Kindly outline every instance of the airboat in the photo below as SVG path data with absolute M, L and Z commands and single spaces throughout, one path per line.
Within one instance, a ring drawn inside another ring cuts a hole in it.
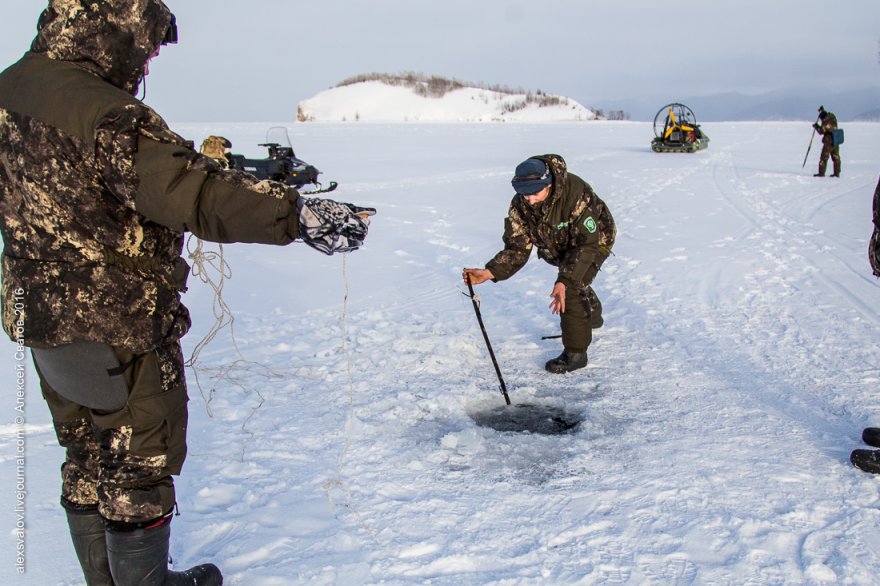
M 692 110 L 686 105 L 679 103 L 672 103 L 666 105 L 657 112 L 654 121 L 654 129 L 655 137 L 650 145 L 654 152 L 695 152 L 708 148 L 709 138 L 701 129 Z

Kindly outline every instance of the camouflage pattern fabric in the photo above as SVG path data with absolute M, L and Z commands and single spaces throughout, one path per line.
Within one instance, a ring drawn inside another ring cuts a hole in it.
M 565 161 L 561 156 L 551 154 L 534 157 L 544 160 L 548 164 L 554 179 L 550 194 L 545 201 L 533 207 L 520 195 L 514 196 L 506 219 L 503 239 L 505 247 L 485 266 L 498 281 L 508 279 L 525 265 L 533 247 L 538 248 L 538 257 L 559 268 L 557 281 L 566 284 L 566 310 L 560 317 L 564 348 L 570 352 L 585 352 L 592 339 L 592 329 L 602 324 L 601 303 L 590 286 L 602 265 L 610 254 L 616 235 L 616 225 L 604 201 L 597 196 L 591 187 L 578 176 L 568 173 Z
M 184 230 L 209 240 L 287 244 L 297 236 L 296 191 L 280 183 L 261 181 L 244 172 L 224 170 L 221 164 L 194 151 L 192 144 L 170 130 L 159 115 L 131 95 L 148 55 L 159 45 L 172 15 L 160 0 L 117 0 L 109 2 L 54 0 L 43 14 L 33 51 L 0 75 L 0 223 L 5 243 L 2 271 L 3 328 L 11 336 L 21 321 L 26 346 L 47 347 L 78 341 L 96 341 L 142 353 L 183 336 L 190 326 L 189 314 L 180 299 L 188 267 L 181 257 Z M 14 312 L 13 291 L 19 291 L 24 308 Z
M 229 140 L 223 137 L 213 135 L 206 138 L 202 143 L 200 147 L 200 153 L 218 161 L 224 168 L 228 167 L 228 160 L 226 154 L 228 149 L 232 147 Z
M 180 473 L 186 454 L 187 400 L 183 375 L 183 356 L 177 343 L 161 347 L 150 353 L 138 355 L 119 349 L 114 349 L 121 363 L 131 363 L 124 376 L 130 391 L 128 403 L 121 411 L 109 413 L 87 409 L 68 400 L 57 393 L 41 378 L 41 389 L 51 411 L 59 444 L 67 450 L 62 470 L 62 504 L 69 510 L 86 511 L 96 507 L 103 518 L 117 523 L 134 524 L 150 522 L 170 511 L 175 503 L 175 493 L 171 475 Z
M 90 419 L 82 417 L 72 421 L 58 420 L 53 421 L 59 445 L 66 449 L 65 461 L 62 467 L 62 502 L 67 509 L 86 511 L 97 507 L 98 502 L 97 491 L 97 484 L 100 456 L 100 448 L 97 438 L 93 432 Z M 44 396 L 54 392 L 44 390 Z M 53 402 L 47 398 L 51 407 Z M 80 411 L 73 408 L 74 412 Z
M 832 131 L 838 129 L 838 122 L 835 114 L 826 111 L 824 118 L 820 120 L 820 123 L 817 132 L 823 136 L 823 145 L 833 145 Z
M 818 171 L 820 175 L 825 175 L 829 158 L 833 161 L 833 174 L 840 175 L 841 170 L 840 147 L 834 145 L 832 131 L 838 130 L 838 122 L 836 117 L 832 112 L 827 112 L 817 131 L 822 135 L 822 141 L 823 147 L 820 155 Z
M 833 168 L 833 174 L 839 176 L 841 172 L 842 166 L 841 160 L 839 152 L 840 148 L 839 146 L 830 146 L 823 141 L 823 148 L 820 155 L 818 171 L 819 175 L 825 175 L 829 158 L 832 160 Z
M 874 192 L 873 203 L 873 220 L 874 228 L 870 240 L 868 252 L 869 262 L 875 277 L 880 277 L 880 179 Z
M 564 159 L 558 155 L 543 155 L 534 157 L 543 160 L 549 165 L 554 178 L 551 193 L 545 201 L 533 207 L 520 195 L 514 196 L 506 219 L 503 239 L 505 246 L 486 266 L 499 281 L 508 279 L 525 265 L 534 246 L 538 248 L 538 257 L 559 268 L 558 281 L 574 288 L 591 284 L 585 278 L 596 261 L 610 254 L 616 234 L 616 225 L 606 205 L 583 179 L 568 173 Z
M 562 335 L 562 343 L 565 350 L 571 353 L 581 353 L 586 352 L 592 341 L 592 330 L 602 326 L 603 322 L 601 302 L 592 287 L 588 286 L 584 288 L 566 288 L 566 311 L 559 316 Z
M 143 77 L 143 66 L 164 37 L 172 18 L 171 12 L 161 0 L 51 0 L 41 15 L 38 25 L 39 32 L 31 47 L 31 52 L 44 54 L 51 59 L 74 63 L 133 95 Z
M 135 211 L 132 196 L 137 183 L 131 162 L 138 125 L 164 125 L 159 116 L 133 99 L 113 95 L 117 88 L 127 95 L 135 93 L 148 57 L 158 47 L 171 20 L 171 11 L 159 0 L 88 1 L 52 0 L 41 16 L 32 50 L 20 63 L 3 73 L 0 94 L 0 216 L 5 244 L 3 260 L 3 325 L 9 333 L 14 320 L 23 318 L 26 345 L 52 346 L 79 340 L 103 341 L 144 352 L 166 338 L 179 338 L 189 328 L 189 317 L 177 294 L 182 236 L 148 223 Z M 97 105 L 115 102 L 119 104 L 88 132 L 80 130 Z M 85 96 L 64 90 L 62 98 L 42 78 L 73 82 Z M 14 317 L 10 311 L 10 291 L 24 291 L 25 309 Z M 58 114 L 62 109 L 79 110 L 84 120 L 69 120 Z M 114 258 L 132 259 L 128 267 L 112 262 Z
M 106 174 L 100 172 L 95 160 L 116 160 L 122 145 L 113 144 L 114 154 L 99 146 L 108 141 L 105 130 L 98 131 L 97 149 L 72 148 L 76 140 L 39 121 L 0 110 L 0 151 L 15 151 L 23 163 L 29 161 L 32 165 L 0 165 L 0 219 L 5 245 L 2 262 L 3 328 L 10 334 L 19 319 L 24 323 L 25 344 L 42 348 L 77 341 L 101 341 L 142 352 L 154 347 L 166 338 L 177 339 L 189 329 L 189 314 L 180 302 L 178 290 L 184 288 L 185 269 L 181 265 L 182 235 L 145 221 L 133 208 L 132 200 L 120 202 L 102 186 L 116 183 L 118 194 L 131 196 L 130 189 L 124 189 L 126 175 L 132 175 L 132 165 L 122 163 Z M 23 291 L 24 311 L 13 312 L 12 291 Z
M 297 190 L 238 171 L 224 170 L 218 162 L 194 151 L 193 144 L 171 131 L 158 114 L 134 97 L 148 57 L 161 44 L 172 15 L 160 0 L 52 0 L 40 19 L 38 35 L 29 53 L 0 74 L 0 227 L 4 241 L 2 264 L 2 323 L 8 335 L 31 347 L 51 347 L 74 342 L 103 342 L 114 348 L 122 364 L 134 361 L 125 374 L 130 393 L 125 409 L 112 413 L 87 410 L 42 385 L 59 441 L 67 453 L 62 475 L 62 502 L 69 508 L 86 510 L 97 506 L 103 518 L 122 523 L 141 523 L 163 516 L 175 503 L 172 475 L 180 472 L 186 453 L 187 398 L 179 340 L 190 327 L 189 313 L 180 301 L 188 270 L 181 256 L 185 231 L 209 240 L 288 244 L 298 236 Z

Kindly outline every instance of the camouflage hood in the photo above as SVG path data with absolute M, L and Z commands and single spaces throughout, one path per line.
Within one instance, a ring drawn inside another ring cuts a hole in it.
M 49 5 L 42 13 L 38 25 L 38 34 L 31 47 L 32 52 L 45 54 L 52 59 L 74 63 L 98 75 L 110 83 L 132 94 L 136 93 L 148 58 L 161 43 L 172 20 L 172 13 L 161 0 L 50 0 Z

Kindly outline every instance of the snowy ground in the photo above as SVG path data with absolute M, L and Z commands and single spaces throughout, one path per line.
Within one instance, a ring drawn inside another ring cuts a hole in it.
M 246 245 L 224 247 L 233 274 L 223 293 L 235 313 L 235 339 L 245 361 L 241 362 L 226 331 L 200 355 L 198 378 L 190 371 L 190 456 L 178 484 L 181 515 L 174 520 L 172 545 L 177 567 L 214 560 L 232 585 L 339 584 L 738 584 L 874 584 L 880 574 L 880 478 L 856 471 L 847 460 L 865 425 L 880 425 L 880 287 L 870 272 L 865 250 L 871 230 L 871 197 L 879 175 L 880 124 L 847 124 L 843 179 L 814 179 L 817 144 L 806 169 L 800 168 L 811 130 L 803 123 L 706 124 L 710 150 L 692 155 L 661 155 L 650 152 L 651 126 L 640 122 L 535 125 L 297 125 L 292 128 L 297 153 L 341 183 L 335 197 L 379 208 L 366 248 L 346 257 L 326 257 L 300 244 L 284 249 Z M 499 248 L 512 168 L 525 157 L 543 152 L 560 152 L 609 204 L 621 231 L 614 252 L 595 283 L 605 306 L 606 326 L 596 333 L 588 370 L 562 376 L 547 375 L 542 364 L 558 352 L 556 319 L 546 309 L 555 271 L 535 258 L 510 282 L 479 286 L 484 318 L 514 402 L 560 408 L 584 421 L 573 433 L 555 436 L 497 431 L 476 425 L 473 417 L 504 404 L 459 273 L 463 266 L 480 266 Z M 1 581 L 36 585 L 81 583 L 57 498 L 60 451 L 31 373 L 27 385 L 26 574 L 16 576 L 15 398 L 10 391 L 0 427 Z M 266 125 L 176 125 L 176 129 L 197 141 L 216 131 L 233 140 L 235 151 L 257 156 Z M 189 352 L 213 324 L 210 288 L 192 279 L 187 301 L 197 324 L 185 341 Z M 15 346 L 1 343 L 4 388 L 14 387 Z

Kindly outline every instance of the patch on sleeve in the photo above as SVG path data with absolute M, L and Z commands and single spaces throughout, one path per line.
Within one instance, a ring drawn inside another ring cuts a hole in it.
M 597 226 L 596 222 L 592 216 L 590 216 L 584 220 L 583 224 L 586 230 L 591 234 L 597 232 Z

